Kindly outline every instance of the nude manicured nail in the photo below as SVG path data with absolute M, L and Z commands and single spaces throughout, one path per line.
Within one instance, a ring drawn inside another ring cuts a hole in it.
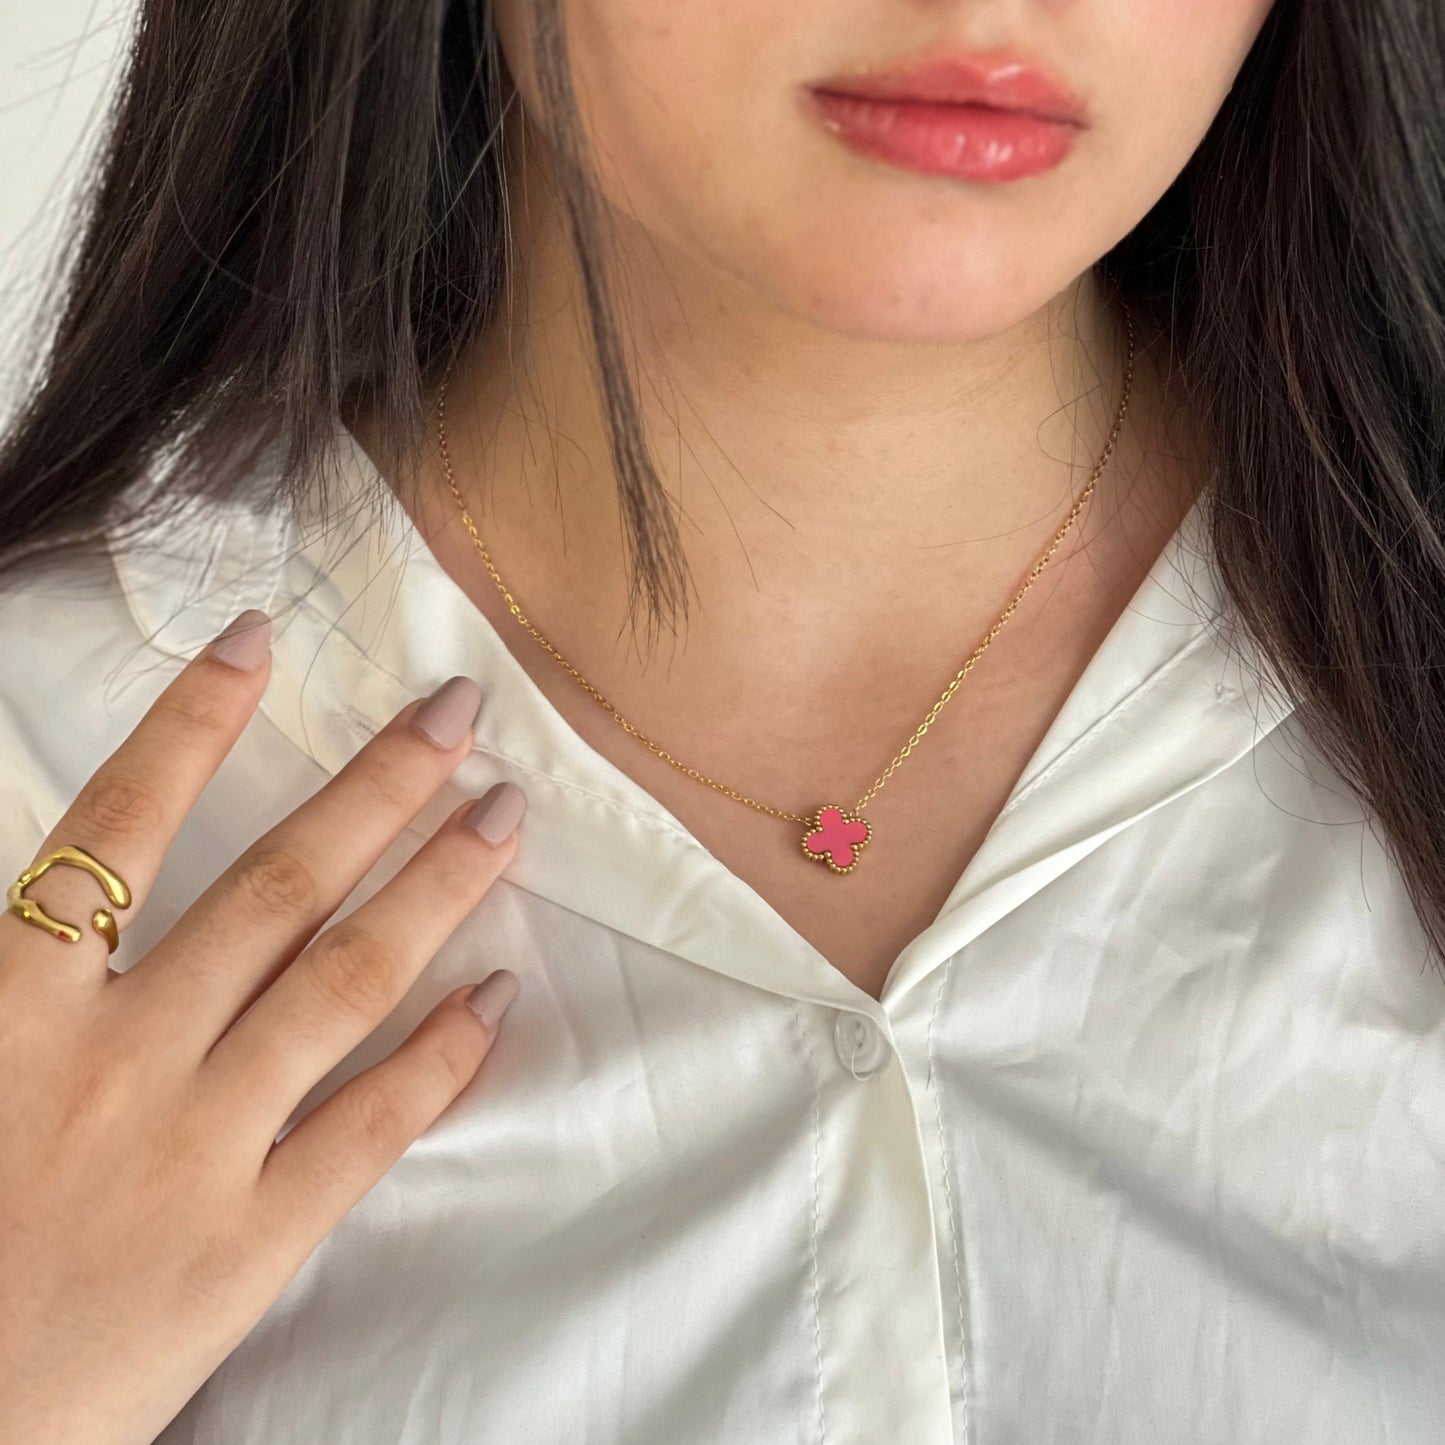
M 446 681 L 429 696 L 415 714 L 412 725 L 437 747 L 447 751 L 456 747 L 470 732 L 479 713 L 482 699 L 481 689 L 473 679 L 465 676 L 454 676 Z
M 259 667 L 270 649 L 272 633 L 271 618 L 261 609 L 250 608 L 242 612 L 212 640 L 210 654 L 218 660 L 239 670 L 248 671 Z
M 502 844 L 518 826 L 526 810 L 527 800 L 522 789 L 512 782 L 498 782 L 475 802 L 464 818 L 465 825 L 473 829 L 493 846 Z
M 519 978 L 511 971 L 504 968 L 495 971 L 471 991 L 466 1000 L 467 1004 L 487 1027 L 495 1027 L 507 1010 L 519 990 Z

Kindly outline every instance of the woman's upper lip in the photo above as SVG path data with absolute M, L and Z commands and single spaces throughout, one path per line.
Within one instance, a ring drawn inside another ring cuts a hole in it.
M 955 104 L 971 103 L 1026 113 L 1044 119 L 1082 125 L 1087 123 L 1082 100 L 1058 77 L 1041 64 L 1016 57 L 954 51 L 838 76 L 810 84 L 812 89 L 871 98 Z

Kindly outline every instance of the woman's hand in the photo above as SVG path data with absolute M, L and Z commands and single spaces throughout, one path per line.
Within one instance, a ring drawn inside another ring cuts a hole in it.
M 322 1238 L 471 1079 L 488 1050 L 518 980 L 500 969 L 468 1008 L 469 988 L 452 991 L 389 1057 L 351 1079 L 277 1141 L 276 1136 L 307 1091 L 380 1023 L 513 856 L 523 800 L 514 785 L 502 785 L 485 837 L 459 808 L 378 893 L 333 926 L 317 932 L 466 754 L 481 693 L 469 679 L 454 679 L 426 701 L 410 704 L 316 794 L 248 848 L 130 970 L 115 974 L 90 914 L 108 903 L 96 878 L 76 867 L 53 866 L 25 890 L 52 917 L 81 927 L 79 942 L 62 940 L 8 911 L 0 912 L 0 1439 L 60 1445 L 151 1441 L 258 1320 Z M 241 617 L 170 682 L 135 730 L 93 776 L 34 857 L 71 843 L 89 852 L 128 882 L 133 902 L 114 914 L 122 931 L 141 909 L 180 824 L 250 718 L 270 677 L 269 620 L 254 611 Z

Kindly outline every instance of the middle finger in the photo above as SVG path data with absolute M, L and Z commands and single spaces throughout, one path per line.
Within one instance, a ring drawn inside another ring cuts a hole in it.
M 513 855 L 523 796 L 514 784 L 500 783 L 482 800 L 472 800 L 455 811 L 383 888 L 340 921 L 323 930 L 213 1047 L 205 1067 L 223 1096 L 263 1112 L 272 1138 L 305 1093 L 382 1023 L 450 935 L 477 906 Z

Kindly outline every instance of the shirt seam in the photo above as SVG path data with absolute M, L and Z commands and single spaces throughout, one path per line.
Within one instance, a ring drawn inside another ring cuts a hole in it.
M 939 983 L 926 1035 L 926 1047 L 928 1087 L 935 1103 L 935 1126 L 938 1140 L 943 1189 L 951 1252 L 953 1259 L 959 1345 L 960 1381 L 960 1445 L 967 1445 L 971 1437 L 971 1354 L 966 1323 L 961 1240 L 962 1233 L 961 1214 L 956 1211 L 952 1188 L 950 1163 L 943 1120 L 941 1097 L 936 1078 L 936 1055 L 934 1049 L 934 1026 L 941 1011 L 947 979 L 956 955 L 950 955 L 939 971 Z
M 814 1180 L 813 1213 L 810 1238 L 811 1286 L 814 1332 L 818 1437 L 820 1445 L 826 1445 L 827 1437 L 824 1407 L 819 1284 L 819 1241 L 821 1202 L 821 1072 L 807 1035 L 807 1029 L 796 999 L 790 999 L 794 1021 L 804 1048 L 813 1078 L 813 1166 Z

